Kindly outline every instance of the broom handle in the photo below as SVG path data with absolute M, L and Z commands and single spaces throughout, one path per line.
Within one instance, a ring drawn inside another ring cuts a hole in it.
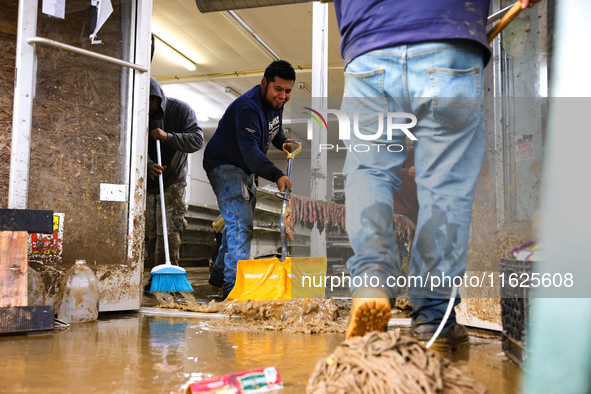
M 503 17 L 489 32 L 487 35 L 487 40 L 489 44 L 493 41 L 496 36 L 521 12 L 521 2 L 518 0 L 513 6 Z
M 163 234 L 163 238 L 165 253 L 165 264 L 171 265 L 169 250 L 168 237 L 167 230 L 166 213 L 164 192 L 163 177 L 162 173 L 158 176 L 159 180 L 160 198 L 161 206 L 162 222 Z M 159 166 L 162 166 L 161 154 L 160 143 L 160 139 L 156 139 L 157 160 Z

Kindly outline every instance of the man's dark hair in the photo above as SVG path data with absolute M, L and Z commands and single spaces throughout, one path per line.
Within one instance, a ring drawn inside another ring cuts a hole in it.
M 271 63 L 266 69 L 264 74 L 264 78 L 269 82 L 274 82 L 276 77 L 295 82 L 296 78 L 296 74 L 293 68 L 290 63 L 284 60 L 276 60 Z

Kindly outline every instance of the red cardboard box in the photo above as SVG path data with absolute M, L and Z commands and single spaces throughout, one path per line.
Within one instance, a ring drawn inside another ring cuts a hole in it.
M 192 394 L 197 393 L 206 394 L 239 394 L 239 390 L 235 386 L 231 375 L 227 374 L 227 375 L 216 376 L 208 379 L 191 383 L 187 389 L 186 394 Z

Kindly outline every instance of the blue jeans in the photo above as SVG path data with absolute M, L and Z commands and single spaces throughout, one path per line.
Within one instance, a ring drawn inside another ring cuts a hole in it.
M 375 135 L 378 128 L 378 113 L 410 113 L 416 116 L 417 124 L 409 130 L 418 139 L 414 142 L 417 191 L 420 208 L 409 270 L 409 277 L 419 276 L 422 282 L 408 283 L 409 299 L 412 309 L 413 326 L 426 325 L 423 329 L 434 331 L 442 320 L 451 292 L 451 284 L 447 280 L 444 286 L 430 287 L 433 276 L 463 276 L 466 267 L 467 247 L 475 188 L 486 147 L 482 101 L 483 58 L 481 47 L 450 41 L 403 45 L 370 52 L 356 58 L 347 66 L 345 76 L 345 93 L 341 110 L 347 113 L 352 121 L 357 111 L 359 136 L 351 129 L 351 139 L 343 141 L 348 150 L 344 170 L 346 177 L 346 228 L 355 254 L 347 263 L 352 276 L 376 276 L 392 298 L 397 296 L 398 289 L 386 278 L 399 275 L 401 267 L 392 220 L 394 209 L 393 192 L 402 186 L 401 167 L 406 158 L 405 134 L 399 129 L 393 129 L 391 139 L 387 138 L 387 117 L 383 121 L 383 134 L 378 138 L 368 142 L 366 135 Z M 442 333 L 450 329 L 456 321 L 453 311 Z M 403 117 L 394 119 L 392 123 L 409 123 Z M 364 287 L 352 286 L 353 295 Z M 363 145 L 375 144 L 369 152 Z
M 256 186 L 254 182 L 254 175 L 249 175 L 240 168 L 230 165 L 221 165 L 210 171 L 207 175 L 217 199 L 220 212 L 225 221 L 222 242 L 218 255 L 211 272 L 212 277 L 223 278 L 223 293 L 225 297 L 233 289 L 236 279 L 237 261 L 250 259 L 251 242 L 253 233 L 253 221 L 256 202 Z

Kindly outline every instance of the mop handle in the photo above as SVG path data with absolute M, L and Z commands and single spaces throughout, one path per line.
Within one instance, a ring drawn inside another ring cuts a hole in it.
M 168 237 L 167 230 L 166 213 L 164 191 L 163 178 L 163 174 L 161 173 L 158 178 L 159 180 L 160 197 L 162 220 L 163 236 L 165 255 L 165 264 L 171 265 L 169 250 Z M 159 166 L 162 166 L 161 155 L 160 143 L 160 139 L 156 139 L 157 161 Z
M 487 34 L 487 42 L 490 44 L 499 33 L 521 12 L 521 2 L 517 1 L 514 5 L 503 17 Z

